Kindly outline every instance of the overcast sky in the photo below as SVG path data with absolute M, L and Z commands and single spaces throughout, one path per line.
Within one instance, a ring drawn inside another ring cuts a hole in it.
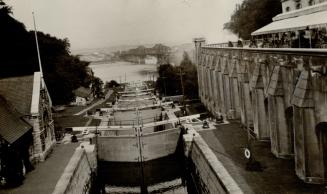
M 13 16 L 20 21 L 23 22 L 28 30 L 33 29 L 32 12 L 33 10 L 35 13 L 38 30 L 42 31 L 61 38 L 67 37 L 70 41 L 72 49 L 97 48 L 107 47 L 121 45 L 129 45 L 159 43 L 173 44 L 190 43 L 194 37 L 205 37 L 208 42 L 217 42 L 226 41 L 235 38 L 228 32 L 223 30 L 223 24 L 228 21 L 235 7 L 236 3 L 242 2 L 242 0 L 5 0 L 5 2 L 13 7 Z

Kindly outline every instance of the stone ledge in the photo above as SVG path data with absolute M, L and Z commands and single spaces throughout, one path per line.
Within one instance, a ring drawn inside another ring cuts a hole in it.
M 194 145 L 198 148 L 204 158 L 205 161 L 208 165 L 210 169 L 214 174 L 218 180 L 221 185 L 227 193 L 235 193 L 239 194 L 243 193 L 243 192 L 228 172 L 223 165 L 217 158 L 213 152 L 201 136 L 195 136 L 193 141 Z M 194 147 L 191 149 L 195 149 Z
M 70 184 L 73 179 L 75 173 L 82 160 L 84 155 L 86 155 L 85 150 L 81 149 L 82 148 L 77 148 L 75 151 L 74 155 L 73 155 L 65 169 L 62 175 L 58 181 L 52 194 L 62 194 L 66 193 L 67 189 L 68 189 Z

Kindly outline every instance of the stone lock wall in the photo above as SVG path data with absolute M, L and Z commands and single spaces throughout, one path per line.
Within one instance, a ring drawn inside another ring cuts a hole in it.
M 217 158 L 210 148 L 198 133 L 191 127 L 189 129 L 188 134 L 184 135 L 183 136 L 185 155 L 189 160 L 191 162 L 190 166 L 196 186 L 198 192 L 206 194 L 224 194 L 229 193 L 238 194 L 242 194 L 243 192 L 232 177 L 230 175 L 221 162 Z
M 271 144 L 271 151 L 278 158 L 294 158 L 296 166 L 295 171 L 299 178 L 309 183 L 324 183 L 327 179 L 327 149 L 326 126 L 320 123 L 327 123 L 327 51 L 318 49 L 275 49 L 239 48 L 223 47 L 217 44 L 204 45 L 204 39 L 195 39 L 196 53 L 200 99 L 203 103 L 214 116 L 222 116 L 226 119 L 240 119 L 243 125 L 248 127 L 257 140 L 269 140 Z
M 92 181 L 92 173 L 94 173 L 97 167 L 96 154 L 94 145 L 85 145 L 84 144 L 85 148 L 79 147 L 76 150 L 74 154 L 65 169 L 61 177 L 58 181 L 54 190 L 52 194 L 86 194 L 90 192 Z

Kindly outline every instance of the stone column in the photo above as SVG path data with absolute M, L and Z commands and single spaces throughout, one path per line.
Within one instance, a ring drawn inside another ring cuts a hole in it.
M 241 110 L 240 115 L 241 113 L 241 120 L 243 125 L 246 126 L 253 126 L 253 116 L 251 100 L 250 92 L 249 77 L 248 69 L 247 67 L 248 59 L 249 58 L 245 57 L 241 59 L 237 65 L 239 91 L 240 95 L 239 98 Z
M 324 170 L 323 155 L 320 150 L 318 133 L 315 130 L 316 120 L 313 91 L 310 72 L 307 70 L 303 70 L 296 85 L 293 95 L 292 101 L 294 112 L 294 137 L 295 167 L 296 173 L 299 178 L 308 183 L 324 183 Z
M 216 91 L 215 82 L 215 71 L 214 73 L 215 67 L 215 56 L 212 56 L 212 59 L 210 63 L 210 91 L 211 89 L 210 98 L 210 104 L 211 112 L 214 116 L 215 114 L 216 98 L 215 93 L 216 93 L 215 89 Z
M 212 112 L 212 96 L 213 98 L 212 89 L 212 75 L 211 71 L 212 57 L 214 56 L 209 55 L 209 59 L 206 68 L 207 66 L 207 78 L 208 82 L 207 80 L 208 88 L 208 100 L 207 107 L 210 112 Z
M 233 119 L 233 118 L 230 113 L 231 113 L 232 107 L 231 87 L 230 82 L 228 64 L 229 66 L 228 56 L 227 54 L 225 55 L 224 56 L 222 71 L 223 77 L 222 83 L 223 81 L 223 85 L 224 103 L 225 110 L 224 110 L 227 119 Z
M 219 56 L 216 56 L 215 64 L 214 67 L 213 72 L 213 76 L 214 80 L 213 78 L 214 94 L 214 98 L 215 104 L 214 102 L 215 107 L 214 108 L 214 112 L 216 117 L 220 116 L 220 111 L 221 113 L 220 108 L 221 104 L 220 103 L 219 92 L 218 75 L 218 71 L 217 71 L 219 60 Z
M 293 153 L 293 128 L 289 128 L 287 124 L 287 118 L 285 113 L 286 109 L 284 97 L 285 93 L 284 92 L 282 75 L 281 71 L 282 71 L 281 67 L 276 65 L 273 70 L 268 87 L 268 91 L 269 97 L 268 96 L 269 114 L 269 123 L 270 131 L 271 149 L 272 153 L 277 157 L 282 158 L 288 158 L 292 157 Z
M 252 98 L 253 116 L 254 132 L 259 140 L 269 140 L 270 133 L 269 132 L 269 127 L 266 112 L 266 106 L 264 90 L 264 85 L 262 71 L 261 66 L 264 65 L 260 61 L 256 66 L 253 73 L 251 85 L 252 89 Z
M 226 118 L 226 114 L 227 114 L 225 106 L 225 102 L 224 85 L 223 81 L 222 66 L 221 68 L 223 61 L 223 56 L 220 55 L 219 58 L 219 63 L 218 63 L 216 68 L 217 80 L 218 91 L 219 105 L 218 109 L 220 114 L 224 117 L 224 119 Z
M 231 90 L 232 104 L 232 110 L 231 115 L 233 119 L 237 119 L 240 118 L 241 105 L 240 104 L 240 97 L 238 83 L 238 77 L 236 65 L 236 56 L 233 56 L 233 58 L 231 64 L 231 69 L 229 73 Z
M 196 38 L 192 41 L 194 41 L 195 47 L 195 62 L 197 69 L 198 78 L 199 94 L 201 100 L 202 102 L 202 95 L 203 93 L 201 85 L 203 77 L 201 75 L 202 73 L 201 68 L 202 70 L 201 65 L 201 48 L 205 43 L 205 39 L 203 38 Z
M 40 126 L 40 122 L 38 114 L 33 114 L 35 115 L 32 115 L 28 122 L 33 126 L 33 152 L 31 157 L 33 162 L 37 162 L 41 161 L 41 155 L 43 151 L 42 148 L 41 135 Z

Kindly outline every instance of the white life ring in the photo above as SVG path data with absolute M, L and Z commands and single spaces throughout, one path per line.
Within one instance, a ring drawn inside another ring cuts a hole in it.
M 248 159 L 250 159 L 251 155 L 251 153 L 249 149 L 247 148 L 245 148 L 244 153 L 245 157 Z

